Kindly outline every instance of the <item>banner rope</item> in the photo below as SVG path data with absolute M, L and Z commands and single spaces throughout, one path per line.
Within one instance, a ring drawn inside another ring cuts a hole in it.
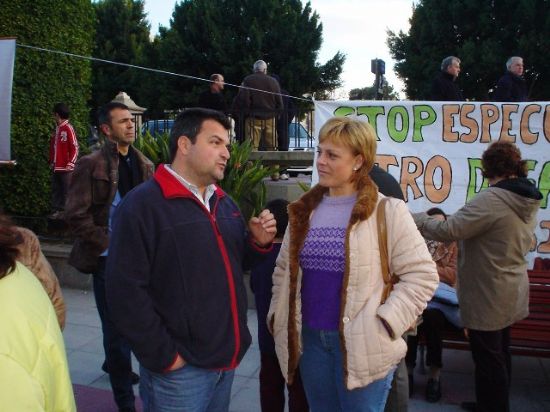
M 21 47 L 38 51 L 52 53 L 81 59 L 110 64 L 152 72 L 161 74 L 168 75 L 206 82 L 213 83 L 212 80 L 190 75 L 183 74 L 157 69 L 150 68 L 131 64 L 118 62 L 89 56 L 85 56 L 63 51 L 48 49 L 19 43 L 15 43 L 17 47 Z M 224 82 L 225 85 L 248 90 L 286 97 L 302 101 L 313 102 L 313 100 L 295 96 L 280 93 L 272 92 L 230 83 Z

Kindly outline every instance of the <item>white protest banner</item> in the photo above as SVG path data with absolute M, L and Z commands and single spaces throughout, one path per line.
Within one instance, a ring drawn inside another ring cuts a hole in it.
M 16 40 L 13 38 L 0 38 L 0 161 L 11 161 L 10 129 L 12 88 L 13 73 L 15 54 Z
M 414 212 L 423 211 L 435 206 L 439 207 L 449 214 L 453 213 L 489 184 L 481 175 L 481 155 L 490 142 L 501 140 L 512 141 L 520 148 L 523 158 L 528 161 L 529 178 L 535 183 L 543 195 L 535 233 L 536 241 L 529 256 L 530 263 L 536 257 L 550 257 L 550 213 L 548 209 L 548 195 L 550 188 L 550 102 L 506 103 L 482 102 L 371 101 L 316 101 L 315 106 L 315 136 L 323 124 L 332 116 L 350 116 L 369 123 L 376 129 L 378 137 L 377 162 L 382 168 L 392 174 L 400 183 L 410 210 Z M 313 181 L 317 181 L 315 167 Z

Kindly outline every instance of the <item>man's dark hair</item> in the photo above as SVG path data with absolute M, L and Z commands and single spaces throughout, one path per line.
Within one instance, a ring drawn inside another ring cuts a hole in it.
M 444 216 L 445 220 L 447 219 L 447 216 L 443 210 L 439 208 L 435 207 L 431 208 L 426 212 L 429 216 L 440 215 Z
M 56 103 L 53 108 L 53 113 L 57 114 L 62 119 L 69 119 L 70 115 L 70 111 L 68 107 L 65 103 Z
M 110 124 L 112 119 L 111 116 L 111 112 L 115 109 L 129 110 L 125 104 L 118 102 L 110 102 L 99 108 L 98 113 L 98 125 L 106 124 Z
M 277 230 L 276 237 L 283 237 L 288 223 L 288 213 L 287 209 L 289 202 L 284 199 L 279 198 L 270 201 L 266 204 L 266 208 L 274 215 L 276 222 L 276 228 Z
M 510 142 L 494 142 L 488 147 L 482 155 L 482 162 L 483 176 L 486 178 L 502 177 L 507 178 L 512 176 L 523 177 L 527 177 L 527 166 L 526 161 L 521 159 L 521 153 L 518 147 L 514 144 Z
M 187 136 L 193 145 L 196 141 L 196 137 L 200 131 L 203 123 L 206 120 L 212 120 L 221 124 L 226 130 L 230 130 L 231 126 L 229 119 L 221 112 L 214 110 L 202 108 L 190 108 L 180 113 L 176 118 L 170 134 L 170 152 L 171 162 L 173 162 L 178 148 L 178 141 L 181 136 Z

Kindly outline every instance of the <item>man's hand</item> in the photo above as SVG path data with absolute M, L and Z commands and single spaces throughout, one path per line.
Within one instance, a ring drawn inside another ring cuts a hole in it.
M 265 247 L 271 243 L 275 237 L 277 229 L 276 228 L 276 221 L 273 214 L 269 210 L 265 209 L 256 217 L 252 217 L 249 222 L 249 230 L 251 234 L 252 239 L 255 243 L 261 247 Z

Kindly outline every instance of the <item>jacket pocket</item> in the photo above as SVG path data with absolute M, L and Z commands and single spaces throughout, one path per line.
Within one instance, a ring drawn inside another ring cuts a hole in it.
M 110 191 L 110 187 L 111 185 L 108 179 L 104 177 L 93 176 L 92 187 L 92 203 L 98 205 L 102 205 L 106 203 L 109 197 Z

